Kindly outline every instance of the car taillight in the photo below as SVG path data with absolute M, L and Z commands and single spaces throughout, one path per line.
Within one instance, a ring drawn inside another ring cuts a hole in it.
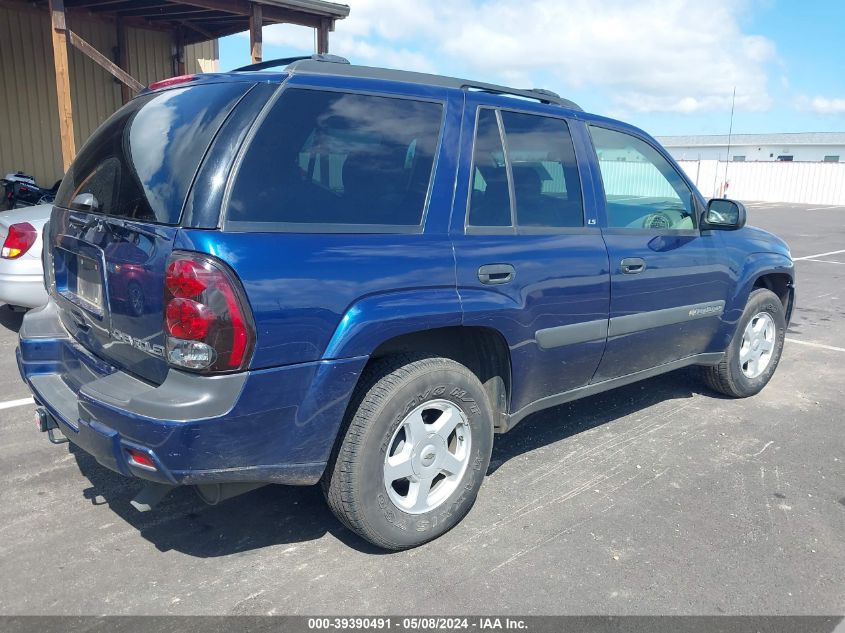
M 167 358 L 170 363 L 176 366 L 199 371 L 232 371 L 245 368 L 249 361 L 255 339 L 255 331 L 248 305 L 241 284 L 226 265 L 209 256 L 175 252 L 167 268 L 165 284 L 164 318 L 165 322 Z
M 30 249 L 37 239 L 38 234 L 36 229 L 27 221 L 22 223 L 12 224 L 9 228 L 8 234 L 3 244 L 0 256 L 5 259 L 14 259 L 20 257 Z
M 154 90 L 166 87 L 194 81 L 198 77 L 192 74 L 190 75 L 180 75 L 151 83 L 148 88 Z

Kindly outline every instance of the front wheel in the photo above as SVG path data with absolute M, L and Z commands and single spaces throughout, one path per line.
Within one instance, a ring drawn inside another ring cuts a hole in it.
M 350 408 L 347 429 L 332 457 L 323 480 L 323 488 L 329 506 L 344 524 L 367 540 L 383 548 L 397 550 L 416 546 L 440 536 L 459 522 L 473 505 L 490 460 L 493 436 L 492 414 L 483 386 L 471 371 L 457 362 L 442 358 L 402 356 L 376 361 L 368 370 Z
M 703 368 L 703 376 L 709 387 L 728 396 L 740 398 L 755 395 L 763 389 L 772 377 L 779 362 L 783 348 L 786 326 L 784 308 L 779 298 L 768 289 L 756 289 L 751 294 L 732 340 L 726 351 L 725 358 L 716 366 Z

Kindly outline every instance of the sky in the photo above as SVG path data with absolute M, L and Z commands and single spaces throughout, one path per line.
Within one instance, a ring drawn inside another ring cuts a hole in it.
M 347 58 L 353 63 L 442 74 L 513 86 L 548 88 L 578 103 L 586 111 L 621 119 L 657 135 L 696 134 L 726 134 L 730 125 L 732 96 L 736 89 L 733 133 L 752 133 L 845 131 L 845 0 L 348 0 L 351 11 L 330 36 L 330 52 Z M 268 25 L 263 28 L 264 60 L 314 52 L 314 29 L 290 25 Z M 248 34 L 242 33 L 220 40 L 220 64 L 223 71 L 249 63 Z

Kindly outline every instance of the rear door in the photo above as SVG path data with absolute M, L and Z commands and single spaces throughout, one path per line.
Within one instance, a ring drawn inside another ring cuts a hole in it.
M 452 229 L 457 263 L 457 279 L 466 325 L 490 327 L 502 332 L 511 351 L 513 382 L 511 411 L 517 411 L 537 400 L 587 384 L 597 367 L 605 345 L 609 291 L 608 263 L 605 247 L 593 213 L 592 200 L 585 204 L 583 191 L 590 195 L 592 184 L 582 182 L 570 129 L 571 122 L 546 108 L 512 110 L 513 101 L 486 96 L 481 100 L 470 92 L 465 110 L 462 156 L 473 156 L 461 161 Z M 499 100 L 501 107 L 490 107 Z
M 603 233 L 610 259 L 611 283 L 610 321 L 607 348 L 593 383 L 647 369 L 706 351 L 719 326 L 730 282 L 729 262 L 722 252 L 718 232 L 701 232 L 698 227 L 697 206 L 692 188 L 662 152 L 647 139 L 625 129 L 604 124 L 587 126 L 595 148 L 601 180 L 598 198 L 604 226 Z
M 240 81 L 183 87 L 140 96 L 119 110 L 95 132 L 72 164 L 58 192 L 50 225 L 50 255 L 48 279 L 64 324 L 72 336 L 93 353 L 127 371 L 154 382 L 162 381 L 167 371 L 164 353 L 162 300 L 165 268 L 174 243 L 183 207 L 194 176 L 214 136 L 251 85 Z

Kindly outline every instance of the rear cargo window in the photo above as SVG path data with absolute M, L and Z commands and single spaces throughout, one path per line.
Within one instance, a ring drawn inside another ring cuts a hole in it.
M 288 88 L 272 107 L 246 152 L 233 186 L 227 213 L 227 223 L 279 223 L 293 230 L 340 225 L 354 229 L 354 225 L 375 226 L 413 227 L 421 225 L 444 111 L 441 103 L 369 95 Z
M 179 222 L 182 207 L 196 171 L 214 135 L 250 84 L 233 82 L 195 86 L 146 95 L 136 98 L 113 115 L 93 134 L 72 164 L 57 194 L 56 205 L 75 210 L 95 212 L 152 223 L 175 224 Z

